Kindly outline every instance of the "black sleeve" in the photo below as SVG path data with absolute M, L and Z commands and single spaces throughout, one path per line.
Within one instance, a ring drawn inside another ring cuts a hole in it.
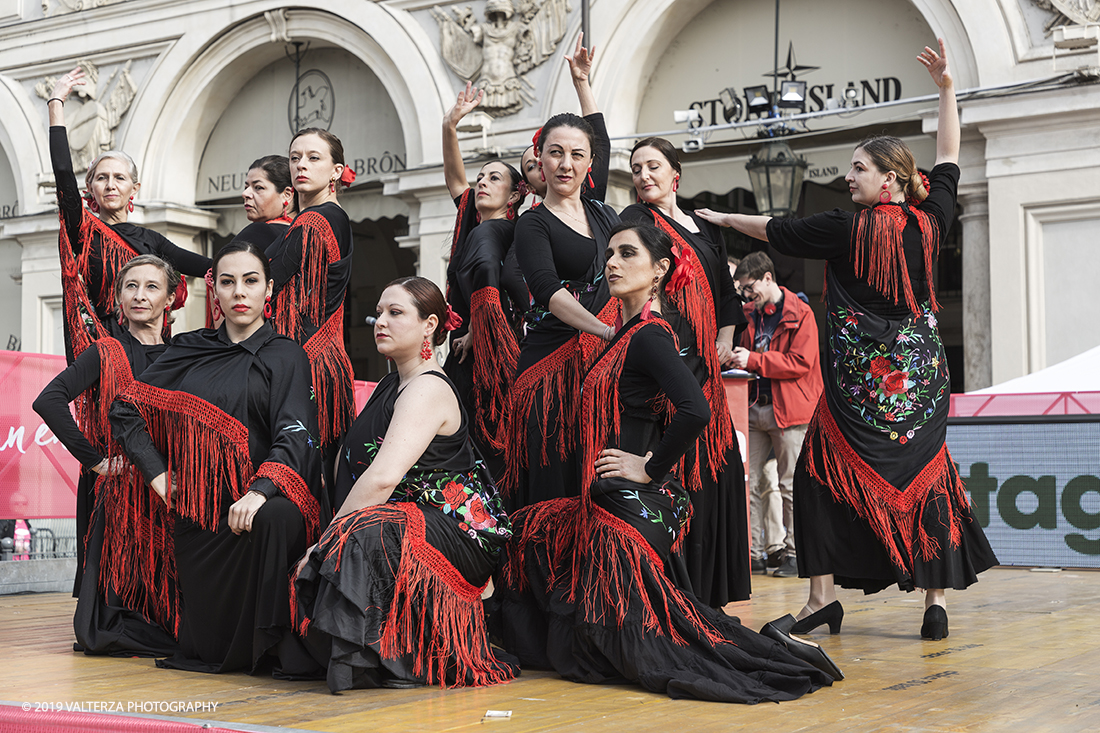
M 99 464 L 104 458 L 87 439 L 77 426 L 68 404 L 99 381 L 101 365 L 99 351 L 95 346 L 87 349 L 67 368 L 55 377 L 42 391 L 33 403 L 33 407 L 60 442 L 84 467 L 89 469 Z
M 718 328 L 745 325 L 746 319 L 728 264 L 728 257 L 724 240 L 719 227 L 692 214 L 692 218 L 700 229 L 700 234 L 714 250 L 718 261 L 718 270 L 716 274 L 718 281 L 718 302 L 715 303 Z
M 287 229 L 286 225 L 263 222 L 252 222 L 234 236 L 232 241 L 239 242 L 247 242 L 255 245 L 262 251 L 266 251 L 270 245 L 280 238 Z
M 644 204 L 639 203 L 635 203 L 626 207 L 619 215 L 621 221 L 631 223 L 654 224 L 654 217 L 651 209 Z
M 767 225 L 768 241 L 781 253 L 800 258 L 827 260 L 841 257 L 845 258 L 849 256 L 852 224 L 854 217 L 852 213 L 835 209 L 830 212 L 826 212 L 799 219 L 771 218 Z
M 941 228 L 942 236 L 946 235 L 953 221 L 957 196 L 957 190 L 961 172 L 958 166 L 953 163 L 943 163 L 933 168 L 929 175 L 930 192 L 927 198 L 919 204 L 920 210 L 925 211 L 937 218 Z
M 203 277 L 212 265 L 212 259 L 177 246 L 157 231 L 146 229 L 151 249 L 175 267 L 182 274 L 193 277 Z
M 503 233 L 489 228 L 479 231 L 482 227 L 477 227 L 472 231 L 468 240 L 469 255 L 458 273 L 459 283 L 468 302 L 471 298 L 473 293 L 487 286 L 499 289 L 506 243 L 502 241 Z
M 168 469 L 167 461 L 155 446 L 148 432 L 146 422 L 134 405 L 123 400 L 115 400 L 112 404 L 109 414 L 113 438 L 119 442 L 123 450 L 133 464 L 141 473 L 147 482 L 150 482 Z
M 562 280 L 557 271 L 554 260 L 549 225 L 535 210 L 526 212 L 520 217 L 516 225 L 515 238 L 516 255 L 525 281 L 534 300 L 545 307 L 549 307 L 549 300 L 557 291 L 563 289 Z
M 591 125 L 594 133 L 593 146 L 593 163 L 591 173 L 593 186 L 584 193 L 586 197 L 600 201 L 605 201 L 608 183 L 611 146 L 603 114 L 598 112 L 584 117 Z
M 710 408 L 696 378 L 680 357 L 671 335 L 658 325 L 642 327 L 632 337 L 627 358 L 630 365 L 653 378 L 675 409 L 674 415 L 646 466 L 646 473 L 656 481 L 663 479 L 672 467 L 691 446 L 710 421 Z
M 67 129 L 63 126 L 51 126 L 49 130 L 49 140 L 51 160 L 55 179 L 58 203 L 64 225 L 71 245 L 75 254 L 79 255 L 82 244 L 80 234 L 83 210 L 78 184 L 74 172 L 67 137 Z
M 507 293 L 515 311 L 519 314 L 525 313 L 531 307 L 530 294 L 519 265 L 516 253 L 516 248 L 513 244 L 508 251 L 505 257 L 500 276 L 501 285 Z

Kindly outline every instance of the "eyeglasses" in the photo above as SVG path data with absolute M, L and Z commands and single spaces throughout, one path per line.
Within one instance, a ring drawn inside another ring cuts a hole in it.
M 759 282 L 755 280 L 736 287 L 738 294 L 743 302 L 747 303 L 751 301 L 755 295 L 755 285 Z

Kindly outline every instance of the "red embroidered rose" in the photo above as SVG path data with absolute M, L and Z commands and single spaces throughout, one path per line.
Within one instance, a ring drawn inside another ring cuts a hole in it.
M 907 443 L 907 437 L 902 435 L 899 439 L 899 443 L 903 445 Z
M 896 420 L 896 414 L 893 412 L 889 412 L 884 415 L 884 419 L 889 422 L 892 422 Z
M 892 366 L 889 360 L 884 357 L 879 356 L 872 359 L 871 362 L 871 374 L 876 377 L 881 377 L 887 374 L 892 370 Z
M 881 389 L 886 395 L 891 396 L 906 392 L 908 372 L 894 371 L 884 377 L 881 384 Z
M 847 325 L 857 325 L 859 321 L 857 317 L 853 315 L 848 315 L 845 320 Z
M 469 510 L 468 519 L 476 528 L 479 524 L 483 526 L 488 522 L 490 518 L 484 507 L 480 497 L 475 496 L 470 498 L 466 505 Z
M 448 504 L 455 509 L 463 504 L 466 498 L 464 486 L 456 482 L 451 481 L 446 484 L 443 489 L 444 496 Z

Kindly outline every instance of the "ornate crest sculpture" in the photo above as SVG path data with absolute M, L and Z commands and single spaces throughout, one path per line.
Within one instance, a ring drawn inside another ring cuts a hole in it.
M 437 6 L 430 11 L 440 27 L 442 56 L 450 68 L 464 80 L 473 82 L 486 93 L 480 108 L 492 116 L 502 116 L 515 113 L 534 100 L 531 94 L 532 85 L 522 76 L 551 56 L 564 35 L 570 6 L 568 0 L 520 0 L 518 11 L 511 0 L 487 0 L 484 13 L 487 23 L 476 23 L 471 6 L 453 8 L 453 17 Z
M 1045 32 L 1049 35 L 1055 26 L 1075 24 L 1080 25 L 1087 25 L 1100 22 L 1100 0 L 1032 0 L 1037 7 L 1055 14 L 1044 26 Z
M 83 86 L 75 86 L 66 113 L 69 141 L 75 171 L 83 171 L 100 153 L 115 148 L 115 131 L 136 95 L 137 87 L 130 73 L 131 61 L 113 71 L 104 83 L 100 84 L 100 72 L 95 64 L 87 60 L 81 60 L 78 65 L 85 70 L 87 83 Z M 48 99 L 57 79 L 53 77 L 47 77 L 35 86 L 35 93 L 43 99 Z M 72 103 L 78 99 L 84 102 L 73 110 Z

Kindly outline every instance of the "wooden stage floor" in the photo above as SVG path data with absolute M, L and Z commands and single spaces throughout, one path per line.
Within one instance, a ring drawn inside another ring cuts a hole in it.
M 871 596 L 840 590 L 846 613 L 842 635 L 832 637 L 824 628 L 810 636 L 822 644 L 846 674 L 848 679 L 794 702 L 748 706 L 675 700 L 630 686 L 593 686 L 570 683 L 546 672 L 526 672 L 510 684 L 475 690 L 358 690 L 332 696 L 322 682 L 286 682 L 240 674 L 218 676 L 156 669 L 151 659 L 94 658 L 72 652 L 71 617 L 75 601 L 63 594 L 0 596 L 0 701 L 37 703 L 105 703 L 170 702 L 218 703 L 214 712 L 164 713 L 168 718 L 196 720 L 244 730 L 296 729 L 312 731 L 424 732 L 478 730 L 506 733 L 525 731 L 629 731 L 633 733 L 690 731 L 1052 731 L 1100 731 L 1100 637 L 1092 634 L 1100 615 L 1100 571 L 1039 572 L 1001 567 L 987 573 L 968 592 L 948 592 L 951 636 L 939 643 L 919 640 L 922 597 L 891 590 Z M 754 600 L 727 608 L 755 630 L 774 617 L 797 610 L 805 599 L 806 581 L 754 576 Z M 487 710 L 512 711 L 510 720 L 482 719 Z

